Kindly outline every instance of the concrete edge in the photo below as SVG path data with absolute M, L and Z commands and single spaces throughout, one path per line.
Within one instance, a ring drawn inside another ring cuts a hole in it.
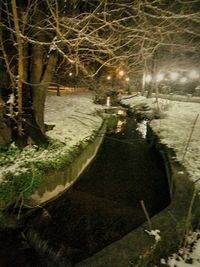
M 107 123 L 105 119 L 97 132 L 97 133 L 93 141 L 90 142 L 78 156 L 74 159 L 72 163 L 68 164 L 63 168 L 57 169 L 59 170 L 50 169 L 46 174 L 37 190 L 31 195 L 28 201 L 28 206 L 34 208 L 54 199 L 59 196 L 72 185 L 78 179 L 81 174 L 92 161 L 96 155 L 100 147 L 103 140 L 106 129 Z
M 147 234 L 144 230 L 150 230 L 147 222 L 131 232 L 118 241 L 111 244 L 89 258 L 75 265 L 75 267 L 125 267 L 132 266 L 136 267 L 143 266 L 155 266 L 152 264 L 159 264 L 160 258 L 166 257 L 175 250 L 182 240 L 187 226 L 188 213 L 194 194 L 194 184 L 190 181 L 184 168 L 178 162 L 173 159 L 174 152 L 159 142 L 157 137 L 149 127 L 148 132 L 151 142 L 152 147 L 156 148 L 161 155 L 164 161 L 166 170 L 168 177 L 169 186 L 172 198 L 171 203 L 163 211 L 151 218 L 152 228 L 160 231 L 161 240 L 156 243 L 154 237 Z

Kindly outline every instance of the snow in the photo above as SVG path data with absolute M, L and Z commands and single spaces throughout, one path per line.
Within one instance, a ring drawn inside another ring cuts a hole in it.
M 102 107 L 94 104 L 91 94 L 81 94 L 75 95 L 63 94 L 62 96 L 50 95 L 47 96 L 45 111 L 45 122 L 52 125 L 55 124 L 54 128 L 46 134 L 56 142 L 52 149 L 40 148 L 36 146 L 28 146 L 22 151 L 16 150 L 16 154 L 4 156 L 0 154 L 0 162 L 4 162 L 0 167 L 0 181 L 4 177 L 6 173 L 18 174 L 27 171 L 27 166 L 31 166 L 32 163 L 37 162 L 55 161 L 58 156 L 63 155 L 81 141 L 89 139 L 100 126 L 103 118 L 99 115 Z M 175 150 L 177 159 L 185 166 L 191 180 L 195 182 L 198 187 L 200 184 L 200 159 L 200 118 L 196 116 L 200 113 L 200 103 L 181 102 L 159 99 L 157 104 L 154 98 L 148 99 L 141 96 L 131 97 L 133 98 L 122 99 L 122 103 L 141 110 L 141 104 L 145 109 L 145 113 L 151 117 L 153 112 L 159 112 L 161 119 L 154 119 L 149 123 L 153 129 L 158 135 L 163 143 Z M 192 263 L 185 263 L 186 259 L 175 254 L 168 260 L 167 264 L 172 267 L 200 267 L 200 241 L 194 242 L 194 248 L 190 254 L 189 247 L 185 247 L 186 251 L 184 255 L 189 255 L 193 259 Z M 138 124 L 138 128 L 145 138 L 146 130 L 146 122 L 143 124 Z M 147 233 L 154 237 L 157 242 L 160 237 L 158 230 Z M 161 263 L 165 264 L 165 260 L 161 258 Z
M 199 191 L 200 181 L 200 107 L 200 103 L 180 102 L 163 99 L 158 99 L 158 101 L 154 98 L 147 99 L 147 98 L 140 96 L 128 97 L 122 99 L 121 102 L 129 106 L 146 114 L 147 117 L 152 118 L 152 111 L 159 113 L 161 119 L 154 119 L 149 122 L 153 130 L 159 137 L 161 141 L 176 152 L 176 159 L 185 166 L 191 180 L 196 184 L 196 187 Z M 182 248 L 181 247 L 179 252 L 174 254 L 166 261 L 165 259 L 161 259 L 161 265 L 173 267 L 200 267 L 200 238 L 199 240 L 200 233 L 199 231 L 195 232 L 195 231 L 186 236 L 186 241 L 187 245 Z M 191 244 L 193 244 L 192 250 L 191 248 Z
M 78 143 L 79 141 L 91 136 L 93 131 L 99 127 L 103 119 L 98 115 L 98 110 L 100 110 L 100 106 L 93 103 L 91 94 L 80 94 L 78 95 L 62 95 L 62 97 L 52 95 L 48 95 L 46 103 L 45 122 L 48 124 L 55 124 L 54 129 L 46 133 L 48 136 L 54 139 L 56 139 L 64 143 L 69 147 L 70 147 Z
M 133 107 L 137 107 L 142 105 L 147 105 L 146 111 L 147 115 L 151 114 L 152 110 L 156 111 L 158 109 L 162 119 L 153 120 L 149 123 L 153 129 L 159 136 L 162 142 L 169 147 L 174 149 L 178 161 L 182 162 L 189 174 L 189 176 L 195 183 L 200 177 L 200 122 L 200 118 L 196 118 L 200 111 L 200 103 L 179 102 L 160 99 L 157 104 L 155 99 L 147 99 L 140 96 L 122 100 L 123 103 L 128 104 Z M 67 147 L 71 147 L 81 140 L 91 135 L 93 130 L 99 127 L 102 119 L 96 114 L 98 114 L 97 110 L 100 110 L 100 106 L 94 105 L 91 98 L 88 98 L 88 95 L 64 95 L 60 97 L 49 95 L 47 99 L 45 119 L 48 124 L 56 124 L 55 128 L 47 133 L 51 138 L 56 139 L 64 143 Z M 168 260 L 167 264 L 172 267 L 200 267 L 200 262 L 199 258 L 200 252 L 200 242 L 196 242 L 192 253 L 187 252 L 181 257 L 175 254 Z M 138 129 L 143 135 L 145 138 L 146 130 L 146 120 L 144 123 L 138 124 Z M 160 239 L 159 230 L 155 230 L 148 233 L 154 237 L 157 243 Z M 185 263 L 186 257 L 185 255 L 193 259 L 192 264 Z M 186 149 L 188 144 L 188 149 Z
M 200 183 L 200 180 L 198 181 L 200 177 L 200 134 L 200 117 L 197 115 L 200 114 L 200 103 L 196 103 L 182 102 L 172 101 L 164 99 L 159 99 L 157 104 L 154 98 L 148 99 L 144 97 L 140 96 L 138 97 L 130 98 L 121 100 L 123 104 L 129 105 L 136 108 L 141 108 L 141 105 L 145 106 L 145 112 L 148 116 L 152 110 L 157 111 L 160 115 L 162 119 L 155 119 L 151 120 L 150 125 L 155 133 L 158 135 L 162 143 L 173 149 L 176 153 L 177 160 L 183 164 L 186 168 L 188 172 L 189 176 L 192 181 L 196 182 L 199 187 Z
M 179 249 L 179 250 L 178 254 L 174 254 L 169 258 L 167 263 L 172 267 L 200 267 L 200 242 L 199 238 L 200 232 L 199 230 L 194 232 L 189 233 L 189 234 L 186 239 L 187 245 L 184 247 Z
M 0 181 L 2 181 L 6 174 L 17 175 L 26 172 L 31 169 L 35 162 L 45 162 L 49 161 L 56 162 L 58 157 L 67 153 L 76 145 L 83 141 L 89 140 L 94 133 L 102 125 L 102 118 L 99 114 L 102 107 L 93 103 L 92 94 L 86 93 L 88 94 L 70 95 L 62 95 L 62 97 L 54 95 L 48 95 L 46 100 L 45 113 L 45 123 L 47 124 L 56 125 L 53 129 L 47 132 L 47 135 L 54 140 L 54 146 L 47 148 L 40 148 L 35 145 L 30 145 L 21 151 L 12 144 L 11 148 L 14 152 L 7 155 L 0 153 Z
M 142 105 L 146 106 L 146 114 L 151 116 L 151 112 L 159 110 L 162 119 L 153 120 L 149 123 L 153 129 L 159 136 L 162 142 L 171 148 L 173 148 L 176 153 L 177 160 L 181 162 L 185 166 L 191 180 L 195 182 L 200 178 L 200 118 L 196 118 L 200 112 L 200 103 L 180 102 L 161 99 L 156 103 L 155 98 L 147 99 L 144 97 L 140 96 L 122 100 L 123 103 L 137 108 Z M 93 104 L 87 95 L 82 95 L 81 98 L 73 95 L 69 96 L 67 95 L 62 97 L 48 96 L 46 108 L 46 122 L 51 124 L 55 122 L 56 126 L 52 131 L 48 131 L 48 135 L 53 138 L 72 146 L 82 138 L 84 138 L 90 135 L 92 129 L 99 126 L 101 122 L 101 118 L 95 116 L 100 107 Z M 192 253 L 189 250 L 189 245 L 185 249 L 182 257 L 175 254 L 167 261 L 167 264 L 172 267 L 200 267 L 200 241 L 196 242 L 194 241 L 194 247 Z M 144 123 L 138 124 L 138 129 L 143 135 L 145 138 L 146 130 L 146 120 Z M 157 243 L 160 239 L 159 230 L 154 230 L 148 233 L 154 237 Z M 192 259 L 192 263 L 184 263 L 189 257 Z M 194 231 L 187 239 L 196 233 Z M 55 110 L 55 104 L 58 108 Z M 199 185 L 200 181 L 195 184 Z M 188 144 L 188 149 L 186 149 Z
M 154 237 L 155 239 L 155 241 L 156 243 L 160 241 L 161 237 L 160 234 L 160 230 L 158 229 L 154 230 L 150 230 L 152 231 L 145 230 L 145 232 L 149 235 Z

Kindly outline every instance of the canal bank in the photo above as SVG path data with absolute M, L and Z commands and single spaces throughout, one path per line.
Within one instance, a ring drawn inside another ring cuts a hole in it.
M 127 122 L 123 125 L 121 129 L 117 128 L 115 133 L 110 133 L 106 134 L 100 150 L 92 163 L 79 178 L 76 183 L 57 200 L 44 206 L 45 210 L 40 212 L 33 218 L 31 218 L 31 225 L 28 234 L 28 240 L 36 250 L 44 255 L 49 255 L 54 262 L 54 266 L 61 266 L 60 263 L 68 262 L 66 266 L 72 266 L 103 249 L 124 236 L 143 223 L 147 219 L 141 206 L 141 201 L 143 201 L 150 217 L 155 215 L 168 205 L 170 200 L 167 179 L 160 155 L 154 152 L 146 140 L 137 130 L 137 122 L 133 116 L 126 118 Z M 115 263 L 110 262 L 111 266 L 115 266 Z
M 140 225 L 146 220 L 146 216 L 141 206 L 141 199 L 144 203 L 150 217 L 159 212 L 169 204 L 169 194 L 167 178 L 159 155 L 152 150 L 147 141 L 137 130 L 137 122 L 134 117 L 130 117 L 128 123 L 120 124 L 115 133 L 108 133 L 105 138 L 98 153 L 93 161 L 74 184 L 61 196 L 53 201 L 48 203 L 39 209 L 28 218 L 26 226 L 18 231 L 10 233 L 2 233 L 2 236 L 7 236 L 7 252 L 4 250 L 5 242 L 1 243 L 1 258 L 5 260 L 6 253 L 10 250 L 9 260 L 17 257 L 23 266 L 54 266 L 76 266 L 76 264 L 82 264 L 84 260 L 91 256 L 100 253 L 114 244 L 118 240 L 122 240 L 129 233 Z M 15 244 L 18 244 L 18 249 L 12 249 L 12 242 L 9 242 L 9 236 L 16 240 Z M 115 263 L 112 258 L 108 263 L 111 267 Z M 23 256 L 28 249 L 29 257 Z M 99 263 L 95 261 L 91 266 Z M 104 260 L 102 265 L 106 266 Z
M 106 131 L 107 123 L 105 119 L 101 126 L 91 140 L 85 144 L 84 148 L 80 150 L 80 153 L 76 156 L 74 158 L 72 162 L 67 164 L 63 167 L 59 169 L 55 170 L 56 169 L 51 169 L 47 172 L 43 178 L 42 182 L 37 190 L 30 197 L 28 202 L 28 206 L 33 208 L 41 205 L 47 202 L 52 200 L 57 197 L 70 187 L 71 187 L 81 174 L 87 167 L 95 157 L 102 142 Z
M 33 206 L 37 204 L 37 194 L 41 198 L 46 189 L 38 189 L 43 182 L 43 178 L 48 185 L 47 174 L 59 172 L 61 177 L 57 185 L 61 184 L 61 188 L 57 188 L 56 192 L 62 191 L 64 186 L 72 181 L 67 182 L 68 178 L 63 177 L 62 168 L 67 168 L 85 149 L 89 144 L 93 142 L 102 124 L 103 119 L 101 115 L 101 111 L 102 107 L 93 103 L 92 94 L 87 92 L 87 94 L 67 95 L 60 96 L 48 95 L 45 107 L 45 123 L 51 126 L 46 133 L 49 139 L 48 145 L 44 145 L 38 146 L 31 143 L 22 150 L 13 143 L 9 146 L 0 146 L 0 207 L 2 211 L 9 207 L 18 206 L 21 208 L 24 204 Z M 51 181 L 52 186 L 49 191 L 53 191 L 56 182 Z M 31 195 L 34 195 L 32 202 L 28 201 Z M 44 200 L 49 197 L 44 195 Z M 56 196 L 53 192 L 52 197 Z M 87 152 L 91 154 L 94 152 Z M 2 224 L 4 224 L 2 219 Z
M 75 265 L 76 266 L 94 266 L 110 267 L 114 266 L 118 267 L 133 266 L 154 266 L 155 264 L 160 267 L 161 258 L 166 258 L 170 253 L 174 252 L 183 241 L 185 233 L 187 234 L 188 229 L 191 229 L 191 222 L 193 221 L 194 225 L 198 223 L 199 211 L 198 206 L 199 202 L 198 195 L 194 204 L 194 184 L 188 177 L 187 170 L 182 165 L 178 163 L 174 150 L 169 148 L 165 145 L 163 145 L 151 127 L 149 125 L 148 130 L 148 139 L 151 144 L 152 149 L 158 153 L 157 150 L 164 160 L 172 201 L 170 205 L 158 214 L 151 218 L 151 229 L 148 222 L 144 224 L 140 227 L 126 235 L 118 241 L 111 244 L 96 254 L 85 260 Z M 161 239 L 156 243 L 154 235 L 150 235 L 144 230 L 147 230 L 151 233 L 156 233 L 151 230 L 159 230 Z
M 171 203 L 163 210 L 151 218 L 149 223 L 148 221 L 126 235 L 118 241 L 113 243 L 105 248 L 103 250 L 75 266 L 78 267 L 122 267 L 135 266 L 147 267 L 156 265 L 161 267 L 161 258 L 166 258 L 178 248 L 183 241 L 185 234 L 191 227 L 191 217 L 197 221 L 197 212 L 199 200 L 196 199 L 195 205 L 193 202 L 194 198 L 194 184 L 189 180 L 185 169 L 174 159 L 174 152 L 160 143 L 156 135 L 155 135 L 150 127 L 148 127 L 148 138 L 151 143 L 152 149 L 162 157 L 164 161 L 172 196 Z
M 178 189 L 177 202 L 182 203 L 182 207 L 177 205 L 171 206 L 172 202 L 169 207 L 166 208 L 167 214 L 171 219 L 171 225 L 166 223 L 166 214 L 159 217 L 163 212 L 163 211 L 151 219 L 152 229 L 161 231 L 160 235 L 162 239 L 154 247 L 155 241 L 153 236 L 147 234 L 146 230 L 150 231 L 148 223 L 144 224 L 118 241 L 113 243 L 105 248 L 103 250 L 75 266 L 127 266 L 148 266 L 157 259 L 158 261 L 160 256 L 165 256 L 169 251 L 169 247 L 174 248 L 177 242 L 181 241 L 178 234 L 182 235 L 184 226 L 185 224 L 183 218 L 184 218 L 183 213 L 187 215 L 188 205 L 188 198 L 181 199 L 183 191 L 189 188 L 187 196 L 183 193 L 183 197 L 190 197 L 191 193 L 193 189 L 187 183 L 187 177 L 185 177 L 186 183 L 184 181 L 183 170 L 175 160 L 170 158 L 175 156 L 170 149 L 160 154 L 165 158 L 168 168 L 169 178 L 174 175 L 171 167 L 174 163 L 175 172 L 179 173 L 177 179 L 182 183 L 176 183 L 176 178 L 173 183 L 172 193 L 175 195 Z M 151 140 L 151 149 L 155 151 L 155 146 L 161 150 L 165 151 L 165 147 L 161 146 L 159 141 L 149 127 L 148 134 L 148 139 Z M 54 212 L 50 212 L 46 207 L 43 210 L 42 215 L 43 219 L 41 223 L 47 222 L 51 219 L 55 224 L 54 216 L 52 216 Z M 41 265 L 36 265 L 38 266 L 66 266 L 66 264 L 70 264 L 65 257 L 66 262 L 61 261 L 56 265 L 53 262 L 52 265 L 44 265 L 41 259 Z M 53 255 L 61 259 L 64 252 L 64 247 L 60 247 L 59 250 L 54 250 L 55 254 Z M 46 243 L 41 241 L 42 247 L 51 247 Z M 32 254 L 38 255 L 38 251 L 32 250 Z M 57 231 L 61 231 L 61 228 L 56 224 Z M 91 206 L 92 211 L 96 210 L 96 206 Z M 61 211 L 67 206 L 61 206 Z M 180 211 L 180 216 L 177 212 L 177 207 Z M 172 237 L 175 242 L 170 242 Z M 55 239 L 50 242 L 55 244 Z M 41 237 L 40 235 L 38 240 L 42 241 Z M 49 257 L 48 252 L 45 257 Z M 45 228 L 48 225 L 44 224 Z

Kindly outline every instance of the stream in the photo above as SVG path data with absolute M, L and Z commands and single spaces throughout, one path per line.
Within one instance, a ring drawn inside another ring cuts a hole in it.
M 97 156 L 72 187 L 61 196 L 55 200 L 47 204 L 40 209 L 36 210 L 28 219 L 26 225 L 19 229 L 0 232 L 0 266 L 3 267 L 64 267 L 73 266 L 77 263 L 99 251 L 106 246 L 120 239 L 125 235 L 146 221 L 145 215 L 140 203 L 143 201 L 150 217 L 156 214 L 166 207 L 170 201 L 167 179 L 163 163 L 158 153 L 151 147 L 147 141 L 145 133 L 145 122 L 138 124 L 133 116 L 129 116 L 128 118 L 119 120 L 117 129 L 115 133 L 108 133 L 105 137 Z

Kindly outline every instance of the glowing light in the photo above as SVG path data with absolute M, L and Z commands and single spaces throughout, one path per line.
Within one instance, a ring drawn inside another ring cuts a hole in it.
M 115 133 L 118 133 L 122 131 L 123 129 L 124 123 L 125 125 L 125 120 L 118 120 Z
M 120 70 L 118 74 L 120 74 L 118 75 L 122 77 L 125 73 L 123 70 Z
M 125 79 L 128 83 L 130 80 L 130 78 L 128 77 Z
M 109 95 L 106 99 L 106 106 L 109 107 L 110 107 L 111 103 L 110 104 L 110 99 Z
M 162 73 L 158 73 L 156 77 L 156 81 L 159 82 L 163 80 L 164 78 L 164 74 Z
M 170 75 L 170 79 L 174 81 L 178 79 L 179 74 L 176 72 L 171 72 Z
M 149 74 L 148 74 L 145 79 L 146 82 L 148 83 L 152 81 L 152 76 Z
M 74 74 L 71 72 L 70 71 L 69 76 L 72 76 Z
M 107 80 L 111 80 L 111 76 L 107 76 Z
M 186 83 L 187 82 L 187 78 L 186 77 L 182 77 L 180 80 L 181 83 Z
M 189 74 L 189 76 L 190 78 L 195 79 L 199 78 L 199 73 L 195 70 L 191 70 Z

